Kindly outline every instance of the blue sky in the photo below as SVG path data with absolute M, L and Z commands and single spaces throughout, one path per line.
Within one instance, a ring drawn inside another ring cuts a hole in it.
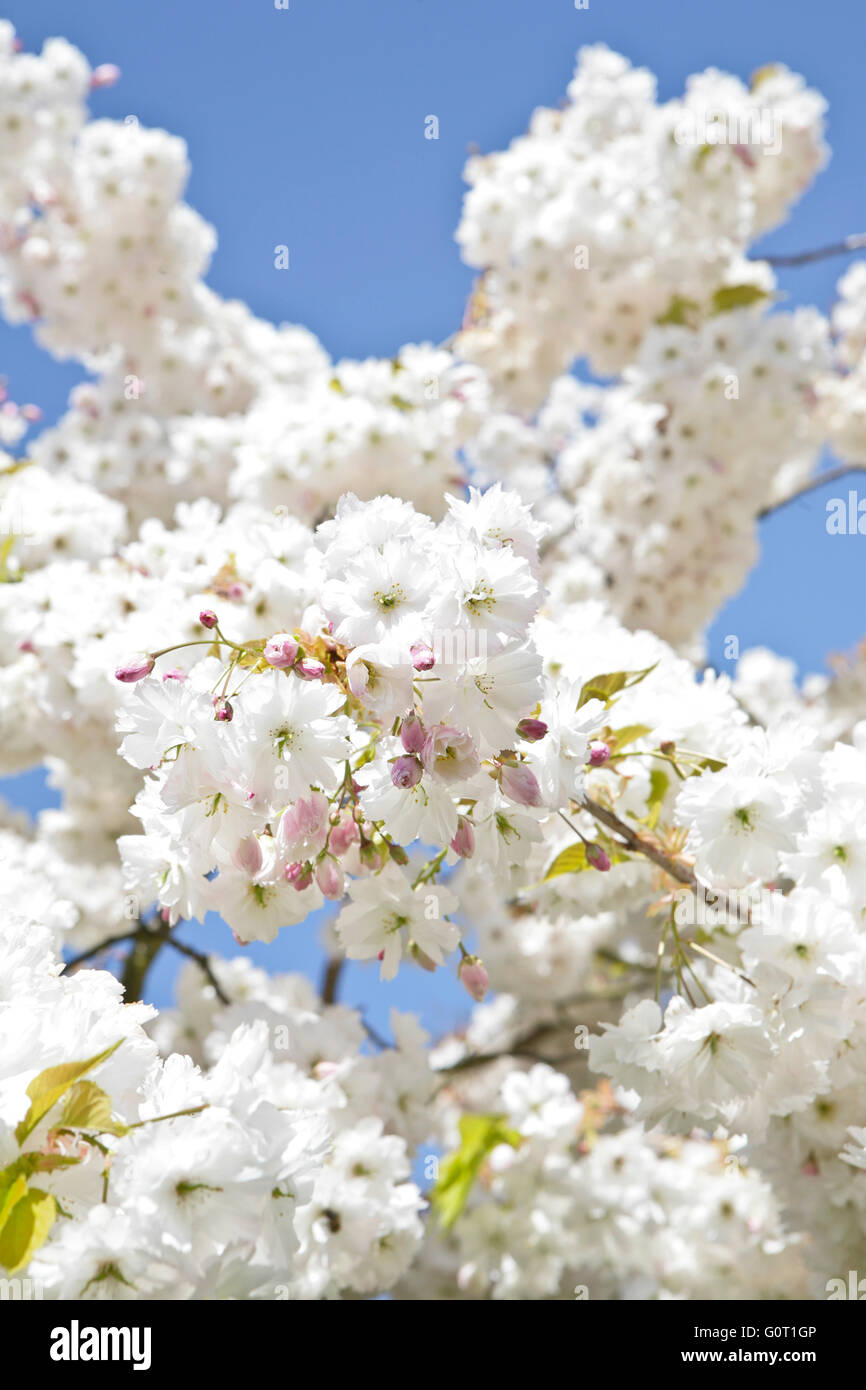
M 140 5 L 95 0 L 7 0 L 2 9 L 30 50 L 55 33 L 68 37 L 95 63 L 116 62 L 124 73 L 119 85 L 94 97 L 94 113 L 163 127 L 187 139 L 193 169 L 187 199 L 218 228 L 219 245 L 207 280 L 222 295 L 244 299 L 262 317 L 306 324 L 336 357 L 390 354 L 405 341 L 444 340 L 459 321 L 472 278 L 453 241 L 462 195 L 461 171 L 470 146 L 498 149 L 523 130 L 534 105 L 556 105 L 570 78 L 576 48 L 601 40 L 657 73 L 662 99 L 677 94 L 690 73 L 712 65 L 745 76 L 767 62 L 780 61 L 803 73 L 829 100 L 830 165 L 784 227 L 765 240 L 766 250 L 791 251 L 822 245 L 866 228 L 862 149 L 862 60 L 866 13 L 859 0 L 767 0 L 685 5 L 682 0 L 591 0 L 585 11 L 564 0 L 291 0 L 287 11 L 266 0 L 152 0 Z M 712 628 L 711 655 L 723 667 L 723 638 L 734 633 L 742 648 L 765 643 L 797 661 L 803 671 L 822 670 L 827 652 L 847 649 L 863 635 L 864 537 L 826 535 L 825 498 L 845 492 L 838 484 L 782 511 L 762 526 L 762 561 Z M 8 376 L 13 399 L 36 402 L 54 420 L 82 371 L 73 364 L 57 364 L 32 345 L 28 331 L 0 326 L 0 370 Z M 462 994 L 446 981 L 415 971 L 389 989 L 378 985 L 373 971 L 351 968 L 347 997 L 369 1006 L 369 1016 L 383 1028 L 391 1002 L 420 1011 L 426 1024 L 440 1030 L 462 1011 Z M 827 311 L 847 257 L 779 274 L 788 304 L 812 303 Z M 314 927 L 284 930 L 276 946 L 250 950 L 269 969 L 318 967 Z M 48 800 L 38 774 L 5 785 L 6 797 L 33 810 Z M 233 950 L 220 928 L 188 930 L 188 937 Z M 273 247 L 290 246 L 291 271 L 274 270 Z M 167 997 L 170 961 L 156 969 L 156 999 Z M 425 116 L 439 117 L 440 140 L 424 139 Z

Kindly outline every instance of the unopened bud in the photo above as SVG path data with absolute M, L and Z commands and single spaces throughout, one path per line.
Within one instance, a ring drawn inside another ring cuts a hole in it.
M 316 883 L 326 899 L 337 900 L 343 897 L 345 886 L 345 877 L 342 867 L 331 856 L 327 856 L 318 863 L 316 871 Z
M 134 683 L 149 675 L 153 669 L 155 662 L 154 658 L 149 655 L 141 655 L 130 660 L 115 670 L 115 678 L 124 683 Z
M 280 633 L 271 637 L 265 645 L 263 653 L 265 661 L 274 668 L 281 669 L 292 667 L 297 659 L 299 644 L 290 634 Z
M 413 666 L 416 671 L 428 671 L 435 666 L 435 655 L 431 647 L 426 643 L 419 641 L 412 644 L 410 651 Z
M 465 956 L 461 960 L 458 970 L 459 979 L 472 998 L 477 1002 L 483 1002 L 490 984 L 488 974 L 480 957 L 474 956 Z
M 532 718 L 525 718 L 518 722 L 516 732 L 525 740 L 532 743 L 542 740 L 548 732 L 548 725 L 543 721 Z
M 219 722 L 230 722 L 233 718 L 233 708 L 229 700 L 224 697 L 214 697 L 214 719 Z
M 407 753 L 419 753 L 424 745 L 426 734 L 422 723 L 414 711 L 402 721 L 400 735 L 402 744 Z
M 392 861 L 402 867 L 409 863 L 409 857 L 405 849 L 400 845 L 390 842 L 389 845 L 389 854 Z
M 541 791 L 537 779 L 531 769 L 524 762 L 514 765 L 506 764 L 501 767 L 501 787 L 507 797 L 518 804 L 535 807 L 542 805 Z
M 199 617 L 199 621 L 206 629 L 212 629 L 216 627 L 218 623 L 217 615 L 211 610 L 201 610 Z
M 295 664 L 294 669 L 298 675 L 307 680 L 319 680 L 325 673 L 326 669 L 323 663 L 310 658 L 305 658 Z
M 587 862 L 595 869 L 601 872 L 606 872 L 610 870 L 611 866 L 611 861 L 604 849 L 598 843 L 585 842 L 585 853 Z
M 591 767 L 598 767 L 603 765 L 610 757 L 610 749 L 607 743 L 600 741 L 594 741 L 589 746 L 587 761 Z
M 475 836 L 472 824 L 465 816 L 459 816 L 457 832 L 451 842 L 450 847 L 456 854 L 465 859 L 471 859 L 475 850 Z
M 423 769 L 419 759 L 410 753 L 397 758 L 391 767 L 390 774 L 393 786 L 403 789 L 408 789 L 416 785 L 422 779 Z
M 310 865 L 296 862 L 286 866 L 285 873 L 286 880 L 298 891 L 303 891 L 312 884 L 312 871 Z

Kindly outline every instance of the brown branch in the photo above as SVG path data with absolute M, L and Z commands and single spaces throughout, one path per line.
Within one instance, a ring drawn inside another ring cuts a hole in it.
M 775 512 L 831 482 L 838 481 L 847 476 L 854 473 L 866 473 L 866 464 L 854 463 L 842 465 L 818 474 L 780 500 L 769 504 L 757 513 L 758 519 L 764 519 Z
M 697 887 L 697 880 L 693 868 L 666 853 L 657 841 L 640 834 L 601 804 L 588 797 L 584 797 L 581 805 L 598 821 L 619 836 L 628 849 L 649 859 L 666 872 L 669 876 L 686 885 L 693 888 Z
M 327 1005 L 333 1004 L 337 1001 L 340 977 L 345 963 L 344 957 L 333 956 L 328 959 L 323 975 L 320 993 L 322 1004 Z
M 639 833 L 602 805 L 585 796 L 581 805 L 598 821 L 620 837 L 626 848 L 649 859 L 671 877 L 696 891 L 703 886 L 699 882 L 691 865 L 669 855 L 657 841 Z M 743 917 L 738 903 L 721 890 L 709 888 L 712 898 L 721 903 L 730 911 L 736 914 L 737 920 L 751 922 L 751 914 L 748 909 Z
M 220 1002 L 227 1007 L 232 1003 L 231 999 L 226 995 L 217 978 L 210 963 L 210 958 L 205 954 L 167 934 L 163 937 L 167 944 L 183 955 L 194 961 L 204 974 Z
M 120 935 L 115 936 L 102 941 L 80 953 L 62 965 L 61 971 L 72 971 L 87 961 L 117 945 L 134 940 L 141 928 L 137 927 Z
M 849 254 L 866 248 L 866 233 L 851 234 L 840 242 L 827 245 L 823 247 L 800 253 L 767 255 L 760 258 L 775 267 L 795 267 L 839 255 Z

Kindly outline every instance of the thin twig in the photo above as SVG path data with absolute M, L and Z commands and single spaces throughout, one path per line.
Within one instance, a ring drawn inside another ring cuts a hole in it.
M 790 254 L 771 254 L 759 258 L 776 267 L 795 267 L 832 257 L 851 253 L 866 248 L 866 233 L 851 234 L 841 241 L 808 251 Z
M 62 965 L 62 971 L 70 971 L 112 947 L 133 940 L 137 935 L 141 927 L 137 927 L 120 935 L 106 939 L 80 953 Z
M 794 490 L 784 498 L 769 504 L 757 513 L 758 519 L 764 519 L 774 513 L 800 498 L 805 496 L 829 483 L 839 480 L 853 473 L 866 473 L 866 464 L 853 463 L 843 465 L 818 474 Z
M 224 992 L 211 966 L 209 957 L 205 954 L 171 936 L 166 934 L 164 938 L 167 944 L 183 955 L 194 961 L 202 971 L 222 1004 L 228 1006 L 232 1001 Z

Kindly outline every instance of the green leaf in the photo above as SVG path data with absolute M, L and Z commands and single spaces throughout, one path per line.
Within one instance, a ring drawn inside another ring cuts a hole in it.
M 636 672 L 622 671 L 598 675 L 583 683 L 577 705 L 578 710 L 592 699 L 599 699 L 609 704 L 612 696 L 624 689 L 632 687 L 640 682 L 655 669 L 658 663 L 654 663 L 651 667 Z
M 549 867 L 542 881 L 546 882 L 561 875 L 586 871 L 592 867 L 587 860 L 584 842 L 580 841 L 560 852 Z M 615 849 L 609 840 L 604 839 L 603 847 L 612 864 L 625 861 L 627 856 Z
M 670 780 L 667 774 L 661 769 L 654 769 L 650 775 L 650 791 L 647 801 L 649 815 L 648 822 L 650 829 L 654 829 L 658 821 L 662 804 L 670 784 Z
M 698 303 L 685 297 L 674 295 L 664 313 L 656 318 L 655 322 L 660 325 L 670 325 L 689 326 L 701 310 Z
M 727 765 L 726 761 L 724 760 L 709 756 L 702 756 L 697 764 L 698 768 L 714 771 L 714 772 L 723 770 Z
M 556 877 L 566 874 L 583 872 L 590 867 L 586 859 L 585 846 L 581 840 L 575 844 L 568 847 L 557 855 L 545 874 L 543 881 L 546 882 Z
M 0 1189 L 0 1233 L 1 1233 L 18 1201 L 25 1195 L 27 1190 L 26 1181 L 24 1177 L 10 1173 L 9 1178 Z M 0 1175 L 0 1180 L 4 1176 Z
M 715 315 L 728 312 L 736 308 L 745 307 L 771 298 L 768 292 L 755 285 L 749 284 L 740 284 L 721 287 L 715 291 L 712 297 L 712 306 L 711 313 Z
M 120 1040 L 102 1052 L 84 1061 L 62 1064 L 46 1069 L 35 1077 L 26 1089 L 32 1103 L 26 1115 L 16 1128 L 16 1137 L 20 1146 L 57 1101 L 87 1072 L 111 1056 L 124 1040 Z
M 614 746 L 614 751 L 619 752 L 629 744 L 653 732 L 651 727 L 639 724 L 635 724 L 615 730 L 611 730 L 608 741 L 613 742 Z
M 15 1204 L 0 1233 L 0 1262 L 11 1273 L 28 1263 L 47 1238 L 54 1223 L 57 1212 L 55 1201 L 52 1195 L 39 1189 L 30 1189 Z
M 461 1146 L 443 1160 L 439 1178 L 431 1195 L 432 1203 L 437 1212 L 440 1223 L 445 1230 L 451 1227 L 462 1212 L 484 1161 L 498 1145 L 507 1144 L 516 1148 L 523 1138 L 518 1131 L 508 1128 L 502 1115 L 464 1115 L 459 1122 Z
M 83 1080 L 73 1084 L 69 1091 L 60 1119 L 60 1124 L 64 1127 L 121 1135 L 128 1133 L 128 1127 L 112 1119 L 110 1098 L 104 1090 L 91 1080 Z

